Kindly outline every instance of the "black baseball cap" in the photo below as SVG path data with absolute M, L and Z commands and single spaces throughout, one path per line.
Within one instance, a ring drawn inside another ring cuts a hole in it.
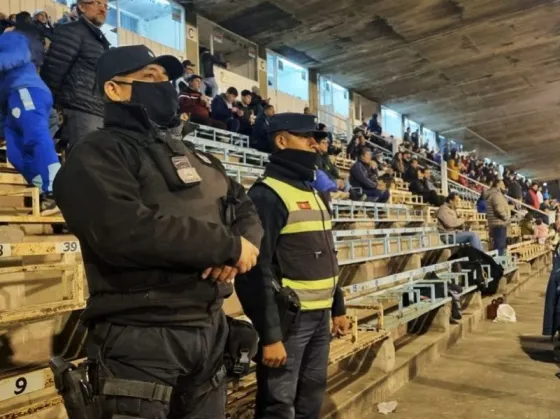
M 325 133 L 316 129 L 317 118 L 313 115 L 307 115 L 300 113 L 279 113 L 271 117 L 267 131 L 269 133 L 273 133 L 279 131 L 286 131 L 297 134 L 310 134 L 317 139 L 317 135 L 321 135 Z
M 184 71 L 182 64 L 176 57 L 169 55 L 163 55 L 158 57 L 148 48 L 144 45 L 135 45 L 113 48 L 109 49 L 101 55 L 97 63 L 96 78 L 97 85 L 102 95 L 104 91 L 104 84 L 115 76 L 128 74 L 138 70 L 151 64 L 157 64 L 162 66 L 166 70 L 169 80 L 174 80 L 182 76 Z
M 202 81 L 202 77 L 200 75 L 194 74 L 192 75 L 191 75 L 187 78 L 187 82 L 190 82 L 196 79 L 201 79 Z
M 195 63 L 194 65 L 190 60 L 185 60 L 182 62 L 182 66 L 185 67 L 195 67 Z

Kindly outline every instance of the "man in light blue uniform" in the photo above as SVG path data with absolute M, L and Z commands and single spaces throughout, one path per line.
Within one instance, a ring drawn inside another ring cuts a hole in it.
M 0 36 L 0 120 L 3 124 L 3 136 L 6 140 L 7 156 L 10 162 L 18 172 L 22 174 L 28 183 L 41 188 L 41 203 L 42 215 L 52 215 L 58 211 L 52 193 L 52 184 L 60 166 L 59 161 L 49 129 L 49 118 L 53 102 L 52 94 L 40 77 L 31 55 L 28 38 L 17 31 L 7 32 Z

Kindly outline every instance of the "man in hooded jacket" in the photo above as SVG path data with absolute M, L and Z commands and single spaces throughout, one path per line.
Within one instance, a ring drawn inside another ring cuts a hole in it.
M 51 93 L 39 75 L 30 50 L 29 38 L 24 34 L 17 31 L 7 32 L 0 36 L 0 119 L 3 123 L 3 136 L 6 140 L 7 154 L 8 159 L 18 172 L 22 174 L 28 183 L 41 188 L 41 208 L 44 215 L 51 215 L 58 212 L 52 193 L 54 179 L 60 167 L 59 160 L 55 150 L 49 127 L 49 119 L 53 101 Z

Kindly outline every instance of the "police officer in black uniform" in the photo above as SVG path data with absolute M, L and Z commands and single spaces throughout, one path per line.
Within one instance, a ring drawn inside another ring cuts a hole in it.
M 321 138 L 325 133 L 316 131 L 315 116 L 285 112 L 274 116 L 270 120 L 269 131 L 273 152 L 262 178 L 247 193 L 256 206 L 265 231 L 257 266 L 246 275 L 238 278 L 235 283 L 237 294 L 246 314 L 251 318 L 260 338 L 260 353 L 257 358 L 257 376 L 258 386 L 255 418 L 260 419 L 318 419 L 327 383 L 327 370 L 331 336 L 345 335 L 349 327 L 342 291 L 338 285 L 338 267 L 333 237 L 328 197 L 320 195 L 314 188 L 317 143 L 314 137 Z
M 70 153 L 54 184 L 56 200 L 70 229 L 80 241 L 90 294 L 82 319 L 89 328 L 87 357 L 97 362 L 95 376 L 104 418 L 201 418 L 216 419 L 225 417 L 226 382 L 223 371 L 223 359 L 228 333 L 228 326 L 221 304 L 233 291 L 231 282 L 236 274 L 247 272 L 256 264 L 262 231 L 258 216 L 242 186 L 227 177 L 219 161 L 181 141 L 182 122 L 177 116 L 177 95 L 170 80 L 180 77 L 183 70 L 180 62 L 172 56 L 156 57 L 146 46 L 112 48 L 100 57 L 97 72 L 97 84 L 106 101 L 104 127 L 80 140 Z

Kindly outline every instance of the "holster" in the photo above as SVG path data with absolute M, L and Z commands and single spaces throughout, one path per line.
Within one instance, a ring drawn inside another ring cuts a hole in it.
M 50 360 L 49 365 L 53 373 L 55 385 L 58 392 L 62 397 L 69 419 L 100 419 L 100 414 L 99 407 L 96 401 L 96 395 L 92 383 L 89 379 L 89 370 L 94 366 L 89 361 L 83 362 L 77 366 L 65 360 L 61 357 L 55 357 Z
M 293 289 L 289 287 L 282 287 L 276 290 L 275 298 L 279 313 L 283 338 L 285 339 L 289 336 L 294 324 L 298 321 L 301 310 L 301 304 L 299 298 Z

